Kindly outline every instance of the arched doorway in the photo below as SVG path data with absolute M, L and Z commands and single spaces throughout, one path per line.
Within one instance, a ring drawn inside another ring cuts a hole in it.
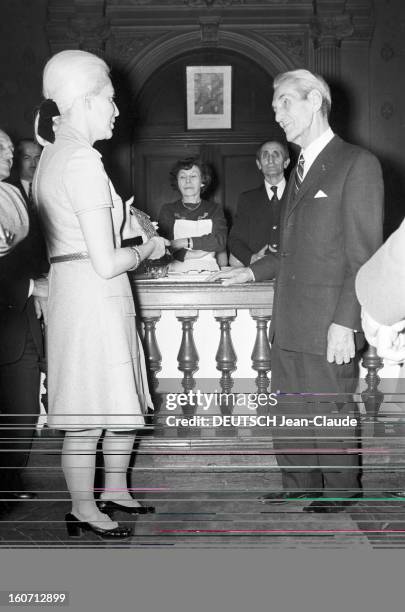
M 263 140 L 283 137 L 282 132 L 275 122 L 271 106 L 272 96 L 272 79 L 264 68 L 249 58 L 231 50 L 207 48 L 181 54 L 158 67 L 145 82 L 135 101 L 136 113 L 132 145 L 131 172 L 137 206 L 156 218 L 163 203 L 176 199 L 177 195 L 172 189 L 169 182 L 169 170 L 177 159 L 192 156 L 200 156 L 213 167 L 216 178 L 214 198 L 222 203 L 228 216 L 232 217 L 235 211 L 238 193 L 259 185 L 261 177 L 255 166 L 255 150 Z M 186 66 L 226 65 L 232 67 L 232 129 L 223 129 L 188 130 L 186 123 Z

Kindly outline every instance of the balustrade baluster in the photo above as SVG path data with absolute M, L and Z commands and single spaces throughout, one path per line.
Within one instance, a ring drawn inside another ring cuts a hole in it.
M 156 336 L 156 325 L 161 317 L 161 311 L 150 311 L 146 314 L 143 314 L 142 319 L 144 326 L 144 338 L 145 356 L 149 376 L 150 390 L 154 407 L 153 421 L 155 429 L 154 432 L 155 436 L 163 435 L 164 431 L 164 423 L 159 416 L 162 404 L 162 396 L 156 391 L 159 385 L 159 381 L 156 374 L 161 371 L 162 356 L 158 344 Z
M 260 309 L 252 309 L 250 312 L 252 317 L 256 322 L 256 338 L 251 357 L 252 361 L 252 367 L 258 374 L 256 380 L 255 379 L 258 394 L 264 393 L 268 393 L 269 380 L 267 374 L 271 368 L 271 350 L 268 335 L 267 326 L 271 316 L 268 310 Z M 264 410 L 260 410 L 260 405 L 257 410 L 258 414 L 262 412 L 268 413 L 268 406 L 263 406 Z
M 236 319 L 236 310 L 232 310 L 214 311 L 215 320 L 220 323 L 220 340 L 216 356 L 216 360 L 217 364 L 216 369 L 221 372 L 220 385 L 222 394 L 231 394 L 234 383 L 232 377 L 232 373 L 236 368 L 237 358 L 232 341 L 231 332 L 231 323 Z M 228 397 L 228 401 L 220 404 L 221 414 L 232 414 L 234 406 L 234 402 Z
M 142 319 L 144 326 L 144 330 L 145 354 L 150 373 L 151 392 L 155 393 L 159 384 L 159 381 L 156 374 L 161 371 L 162 367 L 161 368 L 162 356 L 156 338 L 156 323 L 161 319 L 161 312 L 153 313 L 149 312 L 148 314 L 143 316 Z
M 220 323 L 220 339 L 216 357 L 217 364 L 216 369 L 221 372 L 220 385 L 221 389 L 221 393 L 226 394 L 227 398 L 216 403 L 220 409 L 221 415 L 232 415 L 235 403 L 232 391 L 234 384 L 232 377 L 232 373 L 236 368 L 237 357 L 234 348 L 231 335 L 231 323 L 236 319 L 236 309 L 229 310 L 214 311 L 215 319 Z M 233 437 L 238 433 L 234 426 L 225 425 L 215 429 L 215 435 L 222 437 Z
M 179 351 L 177 356 L 178 364 L 178 369 L 183 373 L 182 386 L 185 394 L 187 394 L 194 389 L 196 383 L 193 374 L 198 370 L 199 356 L 194 342 L 193 329 L 194 324 L 198 317 L 198 311 L 194 310 L 188 311 L 178 311 L 174 313 L 182 325 L 182 339 Z M 182 406 L 182 410 L 185 417 L 191 417 L 196 413 L 197 405 L 188 403 Z M 178 432 L 180 437 L 191 435 L 198 435 L 199 431 L 197 427 L 183 428 Z
M 381 379 L 378 374 L 378 370 L 384 366 L 383 360 L 377 354 L 376 348 L 370 345 L 363 355 L 362 363 L 363 367 L 367 370 L 367 374 L 365 380 L 367 387 L 361 394 L 367 415 L 363 422 L 362 434 L 366 437 L 373 437 L 377 431 L 377 418 L 380 407 L 383 401 L 384 395 L 378 388 Z

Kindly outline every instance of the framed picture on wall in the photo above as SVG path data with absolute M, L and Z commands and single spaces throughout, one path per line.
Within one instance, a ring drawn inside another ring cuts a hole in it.
M 186 66 L 186 73 L 187 107 L 187 129 L 231 129 L 231 102 L 232 66 Z

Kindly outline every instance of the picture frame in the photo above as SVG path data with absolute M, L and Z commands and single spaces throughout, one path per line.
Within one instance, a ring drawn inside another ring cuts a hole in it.
M 232 66 L 186 66 L 187 130 L 231 129 L 232 125 Z

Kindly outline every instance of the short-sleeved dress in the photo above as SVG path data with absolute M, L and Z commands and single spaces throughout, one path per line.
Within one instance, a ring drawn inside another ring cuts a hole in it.
M 49 409 L 48 422 L 50 427 L 65 430 L 80 430 L 99 427 L 114 430 L 127 430 L 143 427 L 145 422 L 143 415 L 152 404 L 148 388 L 143 350 L 136 331 L 135 310 L 130 284 L 126 272 L 111 279 L 103 279 L 95 271 L 89 258 L 51 264 L 49 278 L 48 323 L 47 345 Z M 123 218 L 123 206 L 105 172 L 100 155 L 79 132 L 68 126 L 61 126 L 56 135 L 55 142 L 45 147 L 35 176 L 33 188 L 44 230 L 49 257 L 85 253 L 87 249 L 79 223 L 79 217 L 83 212 L 105 207 L 111 208 L 115 245 L 120 246 L 120 229 Z

